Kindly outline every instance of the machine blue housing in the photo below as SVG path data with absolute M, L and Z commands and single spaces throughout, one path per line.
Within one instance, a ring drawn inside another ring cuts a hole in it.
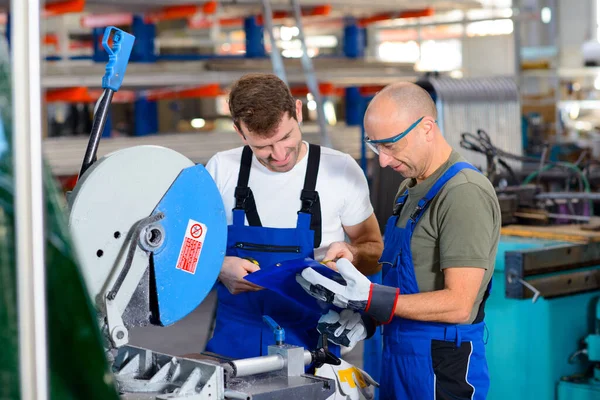
M 164 243 L 153 253 L 153 260 L 160 324 L 164 326 L 174 323 L 193 311 L 210 292 L 219 274 L 225 254 L 227 231 L 227 224 L 221 196 L 208 171 L 201 165 L 195 165 L 182 171 L 154 210 L 153 215 L 162 212 L 165 216 L 161 222 L 165 235 Z

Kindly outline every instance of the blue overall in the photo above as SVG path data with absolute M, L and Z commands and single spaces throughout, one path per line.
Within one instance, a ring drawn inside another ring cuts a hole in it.
M 483 308 L 491 287 L 490 283 L 476 319 L 473 324 L 462 325 L 416 321 L 395 317 L 390 324 L 384 327 L 384 340 L 380 394 L 380 399 L 442 400 L 447 399 L 485 399 L 489 388 L 489 380 L 487 364 L 485 358 Z M 461 162 L 453 165 L 437 180 L 425 196 L 421 199 L 404 227 L 399 229 L 396 225 L 402 207 L 408 196 L 408 191 L 404 192 L 398 199 L 394 208 L 394 213 L 388 220 L 385 232 L 383 253 L 380 260 L 382 264 L 383 284 L 400 288 L 400 294 L 412 294 L 419 293 L 411 251 L 411 240 L 415 227 L 431 201 L 445 184 L 449 180 L 464 168 L 476 169 L 468 163 Z
M 212 339 L 208 342 L 206 350 L 224 356 L 236 359 L 260 356 L 268 354 L 268 346 L 275 344 L 273 332 L 262 319 L 263 315 L 268 315 L 285 329 L 285 342 L 312 350 L 318 346 L 319 333 L 316 328 L 321 313 L 313 312 L 270 290 L 243 293 L 232 295 L 220 281 L 217 286 L 218 300 L 215 330 Z M 304 188 L 301 194 L 302 208 L 298 213 L 296 228 L 273 228 L 261 226 L 252 194 L 247 185 L 252 155 L 249 148 L 245 148 L 242 158 L 236 191 L 236 208 L 234 208 L 232 225 L 228 226 L 228 234 L 226 255 L 257 260 L 261 268 L 268 268 L 277 263 L 293 259 L 313 258 L 315 245 L 320 242 L 320 205 L 317 192 L 314 191 L 319 162 L 320 148 L 315 145 L 310 145 L 308 162 Z M 330 351 L 339 356 L 339 347 L 329 344 Z M 250 225 L 244 225 L 246 216 Z

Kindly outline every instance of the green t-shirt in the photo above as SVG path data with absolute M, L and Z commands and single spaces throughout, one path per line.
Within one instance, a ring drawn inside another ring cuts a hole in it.
M 411 243 L 411 248 L 416 279 L 420 292 L 427 292 L 444 289 L 444 278 L 443 269 L 454 267 L 469 267 L 484 268 L 486 272 L 468 323 L 474 322 L 488 284 L 492 277 L 500 235 L 501 221 L 501 213 L 499 203 L 493 185 L 483 174 L 474 170 L 464 169 L 446 183 L 424 212 L 414 231 Z M 401 183 L 397 196 L 402 195 L 408 187 L 408 196 L 397 223 L 397 227 L 404 227 L 409 217 L 415 209 L 418 202 L 433 185 L 438 178 L 456 162 L 466 161 L 459 153 L 453 151 L 447 162 L 421 183 L 417 184 L 414 179 L 406 179 Z

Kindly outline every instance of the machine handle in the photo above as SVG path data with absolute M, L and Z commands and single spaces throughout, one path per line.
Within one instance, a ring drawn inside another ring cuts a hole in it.
M 109 56 L 109 61 L 106 66 L 106 72 L 102 80 L 102 87 L 105 89 L 110 89 L 115 92 L 119 90 L 122 84 L 135 40 L 135 36 L 127 33 L 113 26 L 110 26 L 105 29 L 102 44 Z M 110 37 L 113 32 L 112 41 L 113 47 L 111 48 L 109 44 Z
M 532 291 L 534 295 L 532 299 L 532 303 L 535 303 L 541 294 L 541 292 L 532 285 L 523 279 L 519 277 L 516 273 L 513 272 L 509 273 L 508 278 L 509 283 L 512 283 L 514 280 L 527 288 L 531 291 Z
M 109 109 L 114 93 L 120 89 L 125 73 L 135 39 L 135 36 L 127 33 L 113 26 L 110 26 L 105 29 L 102 44 L 109 56 L 109 61 L 106 66 L 106 72 L 102 79 L 103 93 L 96 106 L 93 122 L 92 129 L 80 171 L 79 176 L 80 178 L 96 160 L 97 149 L 108 117 Z M 112 38 L 113 48 L 109 47 L 109 39 L 114 30 L 114 34 Z
M 318 344 L 318 348 L 314 351 L 310 352 L 312 359 L 315 368 L 321 368 L 324 364 L 337 365 L 341 365 L 341 360 L 334 354 L 328 350 L 328 343 L 327 334 L 322 334 L 319 338 Z
M 280 326 L 270 317 L 266 315 L 263 316 L 263 320 L 273 331 L 274 335 L 276 344 L 280 345 L 284 344 L 285 340 L 285 333 L 284 329 Z

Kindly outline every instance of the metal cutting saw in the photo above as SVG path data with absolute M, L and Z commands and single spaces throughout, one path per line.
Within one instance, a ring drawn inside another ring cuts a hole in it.
M 328 352 L 326 337 L 319 349 L 306 349 L 285 344 L 283 330 L 266 315 L 265 322 L 273 328 L 274 340 L 267 356 L 237 360 L 228 360 L 220 358 L 192 359 L 168 355 L 129 345 L 129 328 L 148 325 L 168 326 L 184 318 L 204 300 L 215 284 L 225 255 L 227 228 L 224 208 L 219 191 L 206 169 L 173 150 L 156 146 L 137 146 L 117 151 L 96 160 L 96 154 L 112 96 L 121 86 L 134 39 L 132 35 L 110 26 L 103 37 L 103 46 L 110 55 L 103 82 L 104 92 L 97 105 L 90 139 L 76 186 L 68 195 L 69 225 L 88 291 L 98 311 L 98 321 L 105 338 L 105 348 L 122 397 L 133 399 L 272 399 L 276 398 L 325 399 L 335 394 L 336 384 L 334 380 L 305 374 L 305 365 L 339 364 L 340 360 Z M 112 34 L 113 47 L 108 45 Z

